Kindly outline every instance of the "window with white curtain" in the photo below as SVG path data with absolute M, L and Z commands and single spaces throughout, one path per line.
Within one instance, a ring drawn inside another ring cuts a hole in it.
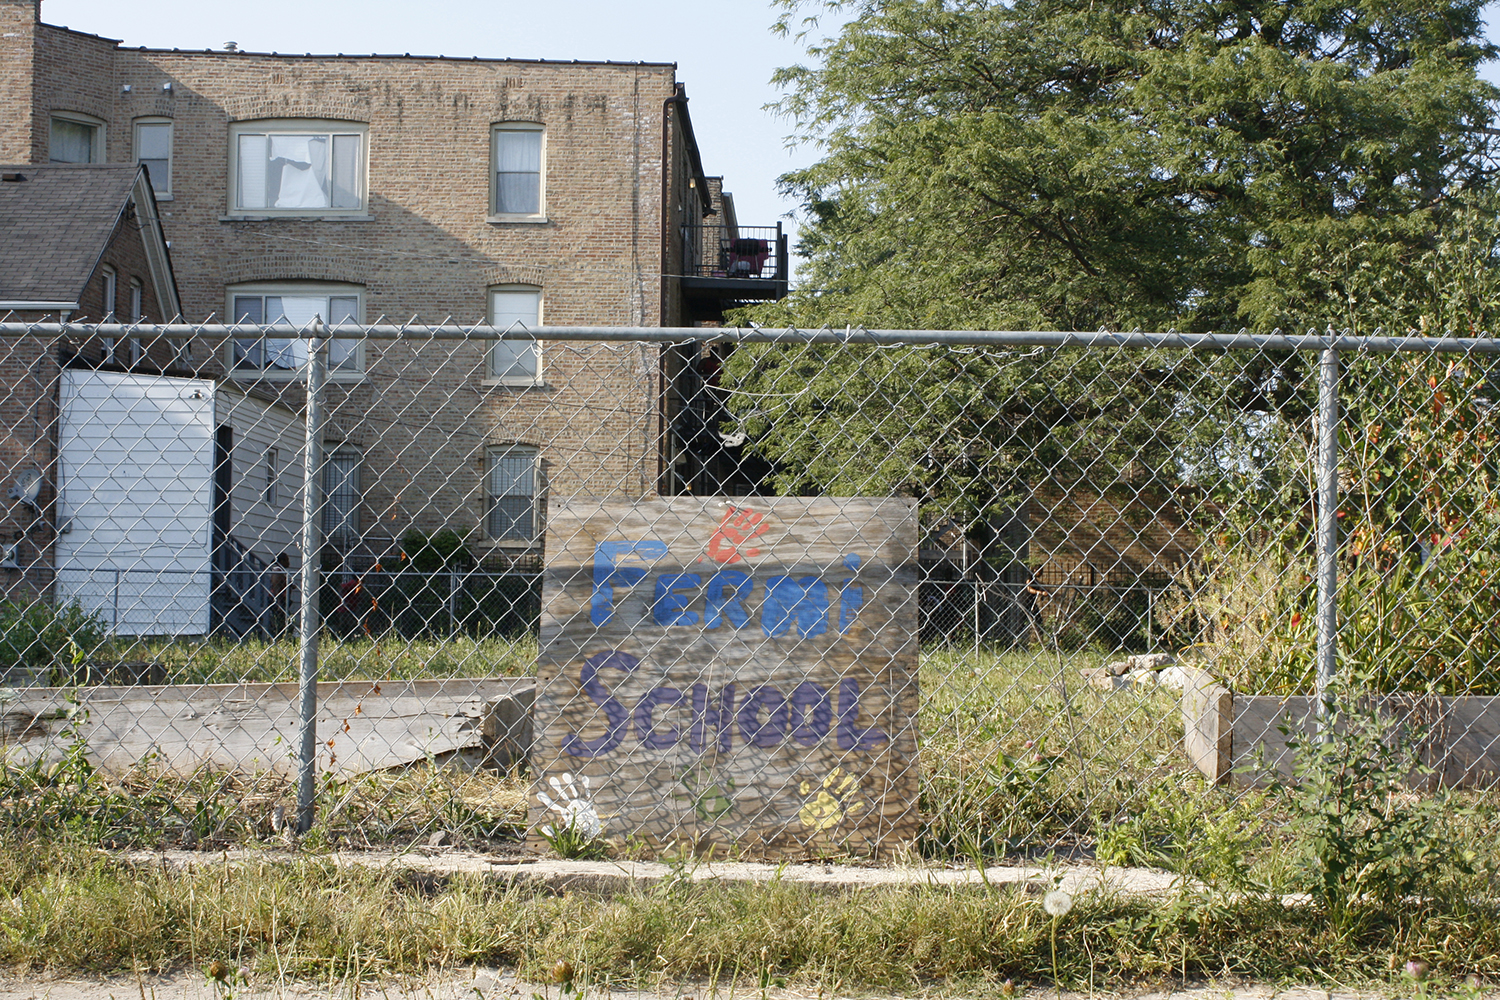
M 492 140 L 492 212 L 494 216 L 528 220 L 542 218 L 545 210 L 543 165 L 545 132 L 543 126 L 537 123 L 507 122 L 494 126 Z
M 507 445 L 488 449 L 487 456 L 485 533 L 492 542 L 532 544 L 540 533 L 539 514 L 539 450 L 531 446 Z
M 70 112 L 61 112 L 50 115 L 49 148 L 49 161 L 53 163 L 66 163 L 77 164 L 100 163 L 104 161 L 104 122 L 91 116 Z
M 362 290 L 361 286 L 321 282 L 288 282 L 283 283 L 236 286 L 229 291 L 228 313 L 235 324 L 285 326 L 289 332 L 306 330 L 317 318 L 326 324 L 359 323 L 362 315 Z M 258 373 L 262 377 L 293 377 L 305 369 L 311 340 L 289 337 L 259 336 L 252 338 L 237 338 L 232 341 L 230 364 L 234 374 Z M 354 339 L 339 338 L 329 340 L 328 365 L 330 376 L 357 375 L 362 369 L 361 342 Z
M 538 384 L 541 374 L 541 342 L 517 340 L 501 340 L 493 342 L 489 358 L 489 379 L 507 384 L 528 385 Z M 531 329 L 540 325 L 541 289 L 534 286 L 510 285 L 490 289 L 489 324 L 501 330 L 520 328 Z
M 240 214 L 331 214 L 363 212 L 365 205 L 364 181 L 366 126 L 355 123 L 287 120 L 236 124 L 231 131 L 232 212 Z
M 168 120 L 147 120 L 136 120 L 134 137 L 136 162 L 147 167 L 152 188 L 158 198 L 166 199 L 171 197 L 172 122 Z

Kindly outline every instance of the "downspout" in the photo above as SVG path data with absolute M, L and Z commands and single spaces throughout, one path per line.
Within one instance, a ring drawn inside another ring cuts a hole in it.
M 681 83 L 674 83 L 673 94 L 663 101 L 661 163 L 661 236 L 659 252 L 660 298 L 658 322 L 663 326 L 667 325 L 668 303 L 668 260 L 671 225 L 671 199 L 670 180 L 675 168 L 671 138 L 672 108 L 685 106 L 687 100 Z M 658 377 L 658 421 L 660 442 L 657 448 L 658 467 L 657 490 L 660 495 L 667 486 L 667 454 L 672 447 L 671 429 L 668 417 L 667 395 L 669 386 L 668 373 L 672 347 L 665 344 L 661 349 Z

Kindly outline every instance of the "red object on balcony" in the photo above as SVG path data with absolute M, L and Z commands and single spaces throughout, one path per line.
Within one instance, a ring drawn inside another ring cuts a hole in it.
M 728 277 L 760 277 L 766 261 L 770 255 L 769 242 L 763 239 L 741 238 L 730 242 L 728 254 Z

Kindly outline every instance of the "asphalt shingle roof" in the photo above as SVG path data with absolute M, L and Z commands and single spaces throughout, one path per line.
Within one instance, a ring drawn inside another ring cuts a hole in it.
M 21 174 L 25 180 L 0 180 L 0 301 L 57 302 L 77 301 L 110 236 L 133 187 L 139 166 L 133 164 L 65 165 L 61 164 L 0 166 L 0 175 Z

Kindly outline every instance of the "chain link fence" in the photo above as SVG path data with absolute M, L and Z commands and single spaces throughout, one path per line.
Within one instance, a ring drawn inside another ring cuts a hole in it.
M 626 855 L 686 848 L 796 857 L 843 854 L 944 860 L 1051 852 L 1086 854 L 1163 794 L 1232 796 L 1288 762 L 1285 727 L 1311 730 L 1334 704 L 1364 698 L 1416 733 L 1434 781 L 1484 788 L 1494 784 L 1500 663 L 1495 344 L 1489 340 L 1016 333 L 408 327 L 133 327 L 10 321 L 0 325 L 0 480 L 7 490 L 0 533 L 4 823 L 69 830 L 112 844 L 224 845 L 303 833 L 348 846 L 452 843 L 502 852 L 536 849 L 536 834 L 600 834 Z

